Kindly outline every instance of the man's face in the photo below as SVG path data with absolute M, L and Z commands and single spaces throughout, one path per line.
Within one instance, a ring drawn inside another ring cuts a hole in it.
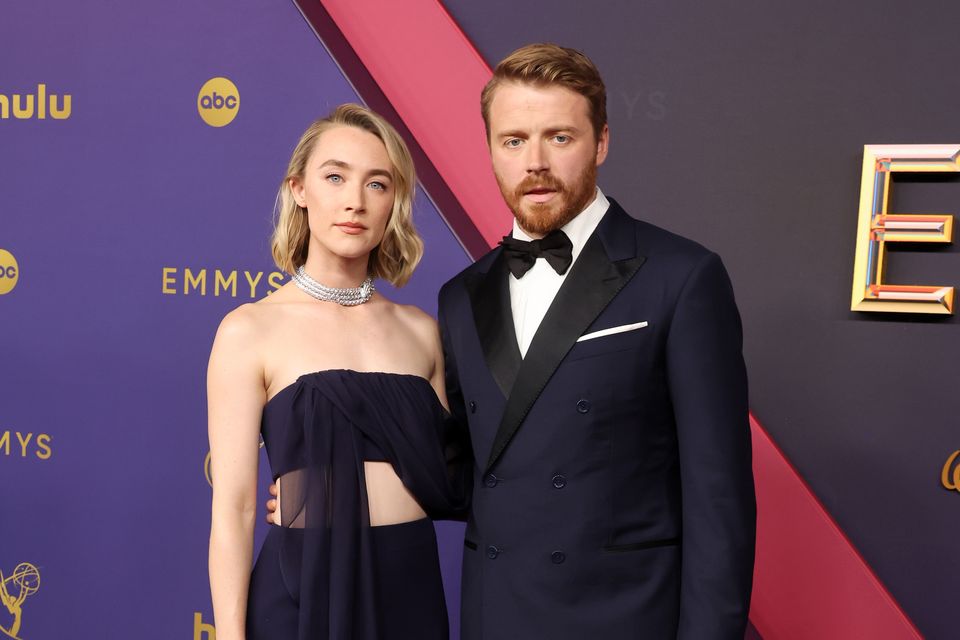
M 606 125 L 597 140 L 589 116 L 589 103 L 584 96 L 559 85 L 540 86 L 508 82 L 497 87 L 489 109 L 490 146 L 493 169 L 503 197 L 514 214 L 521 228 L 533 237 L 540 237 L 566 224 L 585 208 L 595 196 L 597 167 L 606 159 L 608 143 L 608 130 Z

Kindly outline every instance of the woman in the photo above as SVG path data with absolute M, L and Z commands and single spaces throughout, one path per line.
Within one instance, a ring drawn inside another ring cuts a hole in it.
M 407 282 L 423 251 L 412 223 L 413 165 L 408 150 L 395 130 L 380 117 L 359 105 L 343 105 L 308 128 L 295 149 L 278 196 L 279 212 L 272 240 L 274 261 L 294 279 L 261 301 L 239 307 L 224 318 L 213 345 L 208 372 L 209 433 L 214 483 L 209 568 L 218 639 L 249 638 L 447 638 L 447 623 L 433 527 L 428 517 L 462 508 L 462 498 L 441 447 L 444 418 L 443 362 L 438 331 L 432 319 L 415 307 L 395 304 L 374 292 L 372 278 L 383 278 L 398 286 Z M 271 528 L 251 575 L 249 571 L 256 506 L 258 443 L 261 432 L 279 489 L 279 526 Z

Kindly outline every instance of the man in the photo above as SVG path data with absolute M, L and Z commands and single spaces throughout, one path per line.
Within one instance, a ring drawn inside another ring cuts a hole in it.
M 493 167 L 504 198 L 516 217 L 511 237 L 442 287 L 439 309 L 451 410 L 468 427 L 475 461 L 473 499 L 464 542 L 461 630 L 463 640 L 673 638 L 696 640 L 743 638 L 751 588 L 755 527 L 755 507 L 740 322 L 729 280 L 719 258 L 699 245 L 631 217 L 596 188 L 596 169 L 606 158 L 609 142 L 603 81 L 593 63 L 578 51 L 550 45 L 527 45 L 500 62 L 481 99 Z

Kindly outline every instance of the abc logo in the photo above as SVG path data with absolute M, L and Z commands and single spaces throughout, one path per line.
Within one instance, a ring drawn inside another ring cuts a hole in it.
M 224 77 L 215 77 L 204 83 L 199 92 L 197 100 L 198 113 L 205 123 L 213 127 L 222 127 L 233 121 L 239 111 L 240 103 L 239 91 L 232 81 Z
M 0 248 L 0 295 L 6 294 L 13 290 L 17 283 L 19 275 L 19 270 L 17 262 L 13 255 L 8 251 Z

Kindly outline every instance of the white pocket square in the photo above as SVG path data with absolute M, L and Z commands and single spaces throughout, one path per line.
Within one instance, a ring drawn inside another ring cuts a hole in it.
M 576 342 L 581 342 L 592 339 L 606 336 L 624 332 L 631 331 L 647 327 L 648 323 L 646 320 L 642 322 L 614 327 L 613 327 L 582 335 Z

